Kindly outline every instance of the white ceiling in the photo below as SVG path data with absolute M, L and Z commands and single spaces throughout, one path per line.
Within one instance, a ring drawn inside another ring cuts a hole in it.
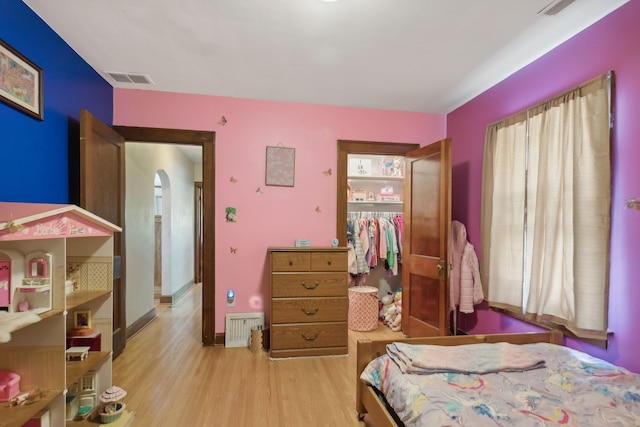
M 629 0 L 576 0 L 555 17 L 537 14 L 553 0 L 342 0 L 335 2 L 310 0 L 23 0 L 89 64 L 115 87 L 307 103 L 446 114 L 622 5 Z M 114 82 L 104 71 L 147 74 L 155 84 L 147 85 Z

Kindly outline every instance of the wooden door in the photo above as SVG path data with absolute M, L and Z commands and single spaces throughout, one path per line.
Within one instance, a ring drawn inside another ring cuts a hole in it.
M 423 336 L 442 336 L 450 334 L 449 303 L 449 241 L 451 218 L 451 139 L 448 138 L 405 154 L 404 211 L 404 237 L 402 253 L 402 283 L 403 287 L 402 302 L 403 306 L 402 321 L 402 329 L 405 334 L 412 337 Z
M 79 204 L 83 208 L 122 228 L 122 233 L 114 233 L 113 321 L 113 357 L 116 358 L 122 351 L 126 344 L 126 336 L 125 297 L 126 293 L 125 270 L 124 202 L 125 198 L 124 138 L 86 110 L 81 110 L 80 116 L 79 177 Z

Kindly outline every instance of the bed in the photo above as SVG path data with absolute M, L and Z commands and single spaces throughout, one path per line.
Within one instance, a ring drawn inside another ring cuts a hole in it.
M 410 338 L 399 340 L 359 340 L 357 344 L 357 370 L 356 409 L 360 419 L 375 427 L 418 426 L 571 426 L 600 425 L 640 426 L 640 376 L 596 358 L 561 345 L 562 335 L 556 332 L 518 334 L 472 335 L 450 337 Z

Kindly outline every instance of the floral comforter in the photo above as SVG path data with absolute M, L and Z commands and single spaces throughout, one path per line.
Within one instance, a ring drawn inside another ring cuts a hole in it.
M 425 348 L 411 349 L 400 346 L 402 355 L 398 356 L 398 347 L 395 343 L 387 348 L 393 351 L 372 361 L 362 373 L 361 380 L 378 388 L 406 426 L 470 426 L 474 427 L 491 426 L 640 426 L 640 376 L 571 348 L 546 343 L 526 344 L 517 347 L 531 356 L 531 360 L 544 362 L 520 371 L 510 369 L 482 374 L 447 368 L 434 373 L 403 373 L 412 360 L 425 357 L 419 353 L 427 351 L 429 346 L 412 346 Z M 469 365 L 468 357 L 462 364 Z

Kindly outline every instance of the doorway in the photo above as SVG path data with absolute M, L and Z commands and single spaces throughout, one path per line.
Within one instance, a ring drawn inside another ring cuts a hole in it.
M 201 131 L 155 128 L 147 128 L 123 126 L 114 126 L 113 129 L 117 132 L 127 141 L 133 141 L 141 143 L 159 143 L 189 145 L 202 147 L 202 194 L 213 194 L 215 186 L 215 133 L 210 131 Z M 202 262 L 202 345 L 215 345 L 215 230 L 214 225 L 215 197 L 203 197 L 202 210 L 202 258 L 208 262 Z
M 172 245 L 172 231 L 171 227 L 172 221 L 172 208 L 171 187 L 170 178 L 165 170 L 161 169 L 156 171 L 154 179 L 154 301 L 157 297 L 160 303 L 169 303 L 173 302 L 171 285 L 172 269 L 172 265 L 170 257 Z
M 337 236 L 340 246 L 347 246 L 347 216 L 348 208 L 347 204 L 348 158 L 349 154 L 367 154 L 378 155 L 403 156 L 407 153 L 418 148 L 418 144 L 360 141 L 342 140 L 338 140 L 337 179 L 337 215 L 336 224 Z
M 402 251 L 403 266 L 402 271 L 402 332 L 409 336 L 426 336 L 447 335 L 450 331 L 448 278 L 449 264 L 448 248 L 451 217 L 451 139 L 447 138 L 421 148 L 416 144 L 405 144 L 338 140 L 337 189 L 337 237 L 341 246 L 347 246 L 347 224 L 348 160 L 349 154 L 380 154 L 405 157 L 405 174 L 403 182 L 404 227 Z

